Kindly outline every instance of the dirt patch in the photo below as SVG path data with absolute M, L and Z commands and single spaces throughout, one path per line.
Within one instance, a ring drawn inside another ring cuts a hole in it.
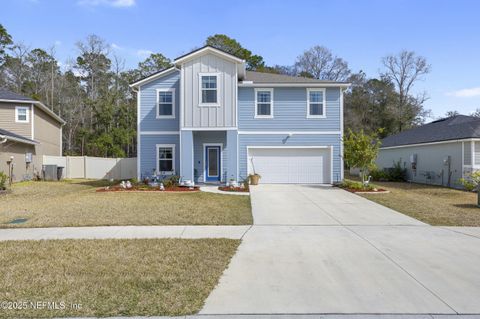
M 241 187 L 222 186 L 221 186 L 217 188 L 219 189 L 219 190 L 227 192 L 237 192 L 248 193 L 249 191 L 248 189 Z

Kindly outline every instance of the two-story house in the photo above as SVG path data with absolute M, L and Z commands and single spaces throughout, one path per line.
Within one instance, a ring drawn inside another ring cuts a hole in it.
M 0 170 L 11 177 L 13 181 L 18 181 L 26 179 L 30 179 L 37 175 L 41 175 L 43 155 L 62 156 L 62 126 L 65 122 L 41 102 L 32 99 L 10 91 L 0 87 Z
M 199 182 L 225 182 L 231 179 L 240 181 L 252 173 L 261 174 L 261 183 L 332 183 L 343 178 L 342 142 L 343 124 L 343 92 L 350 84 L 282 75 L 245 71 L 245 61 L 215 48 L 206 46 L 175 59 L 173 67 L 161 71 L 131 84 L 137 92 L 138 106 L 138 179 L 157 174 L 178 174 L 184 179 Z

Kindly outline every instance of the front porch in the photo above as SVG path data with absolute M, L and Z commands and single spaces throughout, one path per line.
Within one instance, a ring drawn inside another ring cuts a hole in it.
M 205 183 L 222 184 L 233 178 L 237 180 L 238 176 L 237 169 L 237 130 L 212 130 L 204 131 L 182 130 L 180 138 L 180 147 L 181 151 L 180 166 L 180 171 L 182 179 L 187 180 L 193 180 L 197 183 Z

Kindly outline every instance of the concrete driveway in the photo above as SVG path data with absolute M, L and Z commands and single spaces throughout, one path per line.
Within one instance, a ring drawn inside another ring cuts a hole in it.
M 355 195 L 336 188 L 319 186 L 283 185 L 262 185 L 253 187 L 251 197 L 255 225 L 244 235 L 243 241 L 216 289 L 210 294 L 201 314 L 314 314 L 337 313 L 374 314 L 431 314 L 480 313 L 480 231 L 473 229 L 431 227 L 416 220 Z

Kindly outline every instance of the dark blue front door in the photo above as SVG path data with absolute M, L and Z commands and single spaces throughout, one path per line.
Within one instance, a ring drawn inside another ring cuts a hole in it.
M 205 146 L 205 181 L 221 181 L 221 150 L 220 146 Z

